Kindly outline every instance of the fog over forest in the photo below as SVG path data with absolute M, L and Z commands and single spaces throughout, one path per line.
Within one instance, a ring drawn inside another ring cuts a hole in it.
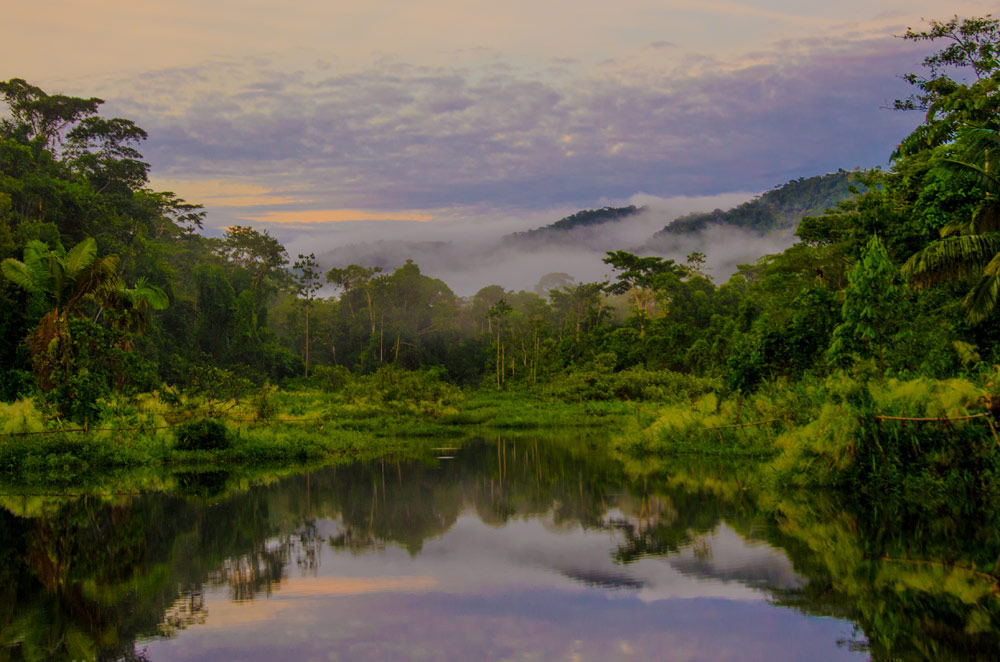
M 323 228 L 306 227 L 307 237 L 289 243 L 289 253 L 314 252 L 323 269 L 350 265 L 379 266 L 389 271 L 412 259 L 425 274 L 445 281 L 458 295 L 470 296 L 486 285 L 497 284 L 512 290 L 532 290 L 546 273 L 564 272 L 579 282 L 603 281 L 610 272 L 602 260 L 608 250 L 626 250 L 645 255 L 659 255 L 682 262 L 691 251 L 705 252 L 710 275 L 718 282 L 724 281 L 741 263 L 753 263 L 762 255 L 778 252 L 795 242 L 792 230 L 773 232 L 765 236 L 728 226 L 712 226 L 698 233 L 666 237 L 650 242 L 652 236 L 678 217 L 697 211 L 728 209 L 754 197 L 750 192 L 736 192 L 713 196 L 660 198 L 643 194 L 634 195 L 628 202 L 642 208 L 640 212 L 624 219 L 513 242 L 511 235 L 551 224 L 559 219 L 558 213 L 519 215 L 488 223 L 478 223 L 475 219 L 425 222 L 395 221 L 324 224 Z

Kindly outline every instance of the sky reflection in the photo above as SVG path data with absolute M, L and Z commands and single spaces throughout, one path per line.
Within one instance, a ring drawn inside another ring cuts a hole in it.
M 171 639 L 146 642 L 152 660 L 245 659 L 548 659 L 595 660 L 667 657 L 678 660 L 813 659 L 819 649 L 824 659 L 846 659 L 856 655 L 836 642 L 853 638 L 849 622 L 809 617 L 768 603 L 771 588 L 794 589 L 805 584 L 782 551 L 760 541 L 748 541 L 724 522 L 671 555 L 644 557 L 631 564 L 616 563 L 612 555 L 623 539 L 617 531 L 556 524 L 550 516 L 516 518 L 501 526 L 488 525 L 466 510 L 444 534 L 428 541 L 414 554 L 392 544 L 361 553 L 320 544 L 314 564 L 288 564 L 287 575 L 269 596 L 237 603 L 223 587 L 205 594 L 206 622 Z M 317 520 L 314 535 L 323 541 L 342 532 L 339 520 Z

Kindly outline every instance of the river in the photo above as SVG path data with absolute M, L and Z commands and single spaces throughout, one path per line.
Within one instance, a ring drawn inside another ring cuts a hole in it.
M 913 515 L 863 512 L 845 506 L 836 494 L 769 495 L 753 469 L 716 463 L 669 463 L 654 470 L 614 458 L 601 438 L 571 434 L 498 436 L 447 443 L 425 443 L 407 455 L 282 475 L 220 469 L 176 470 L 141 492 L 5 489 L 0 504 L 0 660 L 475 660 L 739 660 L 990 659 L 998 651 L 996 580 L 975 561 L 997 556 L 995 532 L 989 535 L 940 517 L 925 521 Z

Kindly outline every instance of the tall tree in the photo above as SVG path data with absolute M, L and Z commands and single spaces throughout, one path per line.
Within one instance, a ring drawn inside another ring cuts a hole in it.
M 297 299 L 304 311 L 304 332 L 305 336 L 304 355 L 305 377 L 309 377 L 310 353 L 310 319 L 314 302 L 318 291 L 322 287 L 321 274 L 314 253 L 307 255 L 299 254 L 298 259 L 294 264 L 292 269 L 296 295 Z
M 997 129 L 1000 124 L 1000 33 L 1000 20 L 988 15 L 984 17 L 956 18 L 945 21 L 930 20 L 928 30 L 907 29 L 902 38 L 911 41 L 944 43 L 945 47 L 923 59 L 924 72 L 903 75 L 903 78 L 917 89 L 910 97 L 894 102 L 898 110 L 918 110 L 926 113 L 926 121 L 902 142 L 894 157 L 907 156 L 951 141 L 963 126 L 984 126 Z
M 877 358 L 881 378 L 885 376 L 885 353 L 897 329 L 901 314 L 902 289 L 897 270 L 889 257 L 881 240 L 873 234 L 861 258 L 848 277 L 848 286 L 844 292 L 844 302 L 842 308 L 842 322 L 834 329 L 832 342 L 828 354 L 836 362 L 844 362 L 854 355 L 862 359 Z
M 505 347 L 503 342 L 502 333 L 504 329 L 504 321 L 513 313 L 513 308 L 509 305 L 505 299 L 501 298 L 489 308 L 487 315 L 491 321 L 491 326 L 495 331 L 496 336 L 495 345 L 495 373 L 496 385 L 499 390 L 505 380 Z
M 655 300 L 654 292 L 656 284 L 661 277 L 668 274 L 677 277 L 683 275 L 683 269 L 675 265 L 674 261 L 655 256 L 642 257 L 621 250 L 609 252 L 603 262 L 610 265 L 616 272 L 616 280 L 605 288 L 610 294 L 630 294 L 633 299 L 640 326 L 640 336 L 645 334 L 645 321 Z

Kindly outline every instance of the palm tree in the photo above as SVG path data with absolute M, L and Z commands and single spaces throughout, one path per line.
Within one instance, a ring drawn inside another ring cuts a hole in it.
M 1000 297 L 1000 175 L 996 162 L 1000 152 L 1000 131 L 982 128 L 971 128 L 962 131 L 948 151 L 955 156 L 939 159 L 934 171 L 945 179 L 959 185 L 970 184 L 983 191 L 984 195 L 970 217 L 954 219 L 941 229 L 941 238 L 910 257 L 902 268 L 902 272 L 914 286 L 921 287 L 948 279 L 970 277 L 977 280 L 962 302 L 971 323 L 983 322 L 993 312 Z
M 67 376 L 72 364 L 72 341 L 69 324 L 70 316 L 80 316 L 82 304 L 87 301 L 97 302 L 101 309 L 112 308 L 124 314 L 116 325 L 125 331 L 134 326 L 140 331 L 144 329 L 149 308 L 164 309 L 168 301 L 164 291 L 141 278 L 134 289 L 125 288 L 118 276 L 118 256 L 98 257 L 94 238 L 86 238 L 68 251 L 58 247 L 53 250 L 41 241 L 30 241 L 24 248 L 24 262 L 9 258 L 3 261 L 0 268 L 7 279 L 29 293 L 42 296 L 48 301 L 50 308 L 29 338 L 32 363 L 41 388 L 47 391 L 54 386 L 54 372 Z
M 120 315 L 113 325 L 120 330 L 127 332 L 132 331 L 144 334 L 148 321 L 149 310 L 163 310 L 169 305 L 169 299 L 166 293 L 160 288 L 152 284 L 144 277 L 139 277 L 134 288 L 126 288 L 123 283 L 119 280 L 110 287 L 95 294 L 95 300 L 104 308 L 115 310 Z

